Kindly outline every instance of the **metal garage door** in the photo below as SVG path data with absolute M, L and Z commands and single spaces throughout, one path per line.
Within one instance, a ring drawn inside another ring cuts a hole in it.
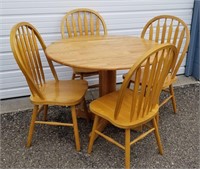
M 143 27 L 148 20 L 157 15 L 164 14 L 176 15 L 185 21 L 190 29 L 193 5 L 194 0 L 169 0 L 165 1 L 155 0 L 109 0 L 61 0 L 57 1 L 41 0 L 4 0 L 0 7 L 1 8 L 0 19 L 0 61 L 1 65 L 0 66 L 0 98 L 8 98 L 29 95 L 29 90 L 23 76 L 15 62 L 10 48 L 9 39 L 10 28 L 17 22 L 26 21 L 32 23 L 39 30 L 47 45 L 56 40 L 61 38 L 60 33 L 60 22 L 63 15 L 68 11 L 75 8 L 82 7 L 92 8 L 97 11 L 102 15 L 106 22 L 109 34 L 126 35 L 132 35 L 139 36 Z M 60 79 L 70 79 L 71 75 L 71 69 L 61 65 L 56 64 L 56 69 Z M 42 58 L 47 75 L 48 73 L 48 78 L 51 78 L 49 68 L 46 66 L 46 62 L 44 56 Z M 180 75 L 185 72 L 185 61 L 184 61 L 179 71 Z M 120 83 L 123 71 L 119 71 L 117 79 Z M 94 83 L 97 78 L 89 79 L 90 83 Z

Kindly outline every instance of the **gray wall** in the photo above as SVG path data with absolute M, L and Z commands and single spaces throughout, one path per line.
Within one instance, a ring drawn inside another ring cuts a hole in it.
M 60 39 L 60 23 L 61 19 L 66 12 L 72 9 L 80 7 L 85 7 L 93 9 L 99 12 L 105 20 L 108 30 L 108 34 L 113 35 L 132 35 L 139 36 L 143 27 L 148 20 L 157 15 L 164 14 L 168 14 L 177 16 L 184 20 L 190 28 L 193 4 L 194 0 L 165 0 L 167 1 L 157 0 L 105 0 L 63 0 L 54 1 L 46 0 L 5 0 L 1 1 L 0 26 L 0 79 L 0 98 L 8 98 L 27 95 L 30 94 L 25 79 L 19 69 L 14 59 L 10 48 L 9 39 L 9 34 L 12 26 L 18 22 L 25 21 L 32 23 L 39 31 L 44 39 L 47 45 L 56 40 Z M 60 79 L 70 79 L 71 75 L 71 69 L 61 65 L 55 64 Z M 51 76 L 44 57 L 42 55 L 43 64 L 48 78 L 51 78 Z M 183 74 L 185 71 L 185 60 L 179 70 L 179 74 Z M 117 78 L 118 82 L 122 81 L 121 75 L 125 71 L 118 71 L 118 76 Z M 97 78 L 89 79 L 90 83 L 94 83 Z

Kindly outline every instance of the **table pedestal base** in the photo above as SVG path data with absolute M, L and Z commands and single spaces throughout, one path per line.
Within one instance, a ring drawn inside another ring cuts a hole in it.
M 102 70 L 104 71 L 100 71 L 99 80 L 99 95 L 100 97 L 116 90 L 116 71 L 114 70 Z M 108 124 L 109 122 L 106 120 L 101 118 L 98 127 L 97 125 L 97 130 L 100 132 L 102 132 Z M 97 134 L 95 137 L 95 141 L 98 136 Z M 91 136 L 91 133 L 90 134 Z
M 102 96 L 107 94 L 116 90 L 116 71 L 114 70 L 102 70 L 101 72 L 100 70 L 99 81 L 99 96 Z

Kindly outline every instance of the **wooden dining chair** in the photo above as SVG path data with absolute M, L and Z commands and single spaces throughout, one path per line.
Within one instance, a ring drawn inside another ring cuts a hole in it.
M 15 25 L 12 29 L 10 35 L 10 43 L 13 54 L 18 65 L 25 77 L 31 92 L 30 100 L 34 104 L 34 108 L 32 114 L 27 142 L 27 147 L 30 147 L 35 124 L 40 124 L 65 126 L 69 126 L 74 128 L 74 133 L 76 146 L 76 150 L 79 151 L 80 149 L 80 144 L 78 127 L 75 106 L 84 101 L 84 97 L 87 90 L 87 82 L 83 80 L 58 80 L 58 78 L 52 62 L 52 61 L 46 58 L 50 67 L 54 80 L 46 81 L 45 76 L 40 55 L 41 54 L 40 49 L 45 53 L 46 46 L 42 38 L 37 30 L 30 24 L 26 22 L 22 22 Z M 47 121 L 47 117 L 48 105 L 70 106 L 72 115 L 72 123 L 63 123 L 59 122 Z M 44 109 L 44 120 L 37 120 L 37 115 Z
M 177 55 L 177 51 L 175 46 L 171 44 L 160 44 L 143 55 L 132 67 L 129 71 L 122 84 L 121 88 L 117 91 L 110 93 L 99 98 L 90 103 L 90 108 L 91 112 L 95 114 L 94 122 L 90 139 L 88 149 L 88 153 L 91 153 L 95 137 L 98 135 L 102 137 L 121 148 L 121 149 L 125 150 L 125 167 L 130 169 L 130 146 L 143 138 L 152 132 L 154 132 L 157 142 L 159 149 L 160 154 L 163 154 L 163 151 L 159 134 L 158 128 L 158 124 L 156 121 L 156 117 L 158 113 L 159 107 L 159 96 L 161 92 L 164 81 L 170 69 L 173 69 Z M 110 137 L 97 130 L 101 118 L 102 118 L 108 121 L 118 128 L 125 129 L 125 146 L 119 143 Z M 132 141 L 130 139 L 130 130 L 136 128 L 142 125 L 147 126 L 148 130 L 144 132 L 139 136 Z M 132 89 L 129 88 L 129 83 L 133 74 L 136 74 L 135 83 Z M 144 67 L 143 75 L 141 72 L 143 68 Z M 152 126 L 148 124 L 148 122 L 152 123 Z M 140 85 L 140 80 L 142 81 L 142 85 Z
M 101 15 L 95 11 L 90 9 L 83 8 L 79 8 L 68 12 L 67 13 L 63 18 L 61 22 L 61 34 L 63 39 L 76 37 L 87 36 L 103 36 L 107 35 L 107 30 L 105 22 Z M 73 70 L 72 79 L 81 78 L 79 79 L 84 79 L 84 77 L 94 76 L 95 75 L 99 75 L 99 74 L 98 70 L 85 69 L 77 68 L 73 68 Z M 93 85 L 89 85 L 89 88 L 99 87 L 99 84 L 95 84 Z
M 169 15 L 161 15 L 155 17 L 148 21 L 146 25 L 145 25 L 141 34 L 141 38 L 152 40 L 159 43 L 170 43 L 174 44 L 177 48 L 179 55 L 179 56 L 176 61 L 176 65 L 173 71 L 168 74 L 164 83 L 163 87 L 163 91 L 164 91 L 170 94 L 169 95 L 161 104 L 160 102 L 160 106 L 162 106 L 170 100 L 172 100 L 173 108 L 173 109 L 176 114 L 176 104 L 173 86 L 173 83 L 177 80 L 176 75 L 186 54 L 190 40 L 190 33 L 186 23 L 184 21 L 177 17 Z M 134 83 L 135 79 L 135 76 L 133 75 L 131 82 Z

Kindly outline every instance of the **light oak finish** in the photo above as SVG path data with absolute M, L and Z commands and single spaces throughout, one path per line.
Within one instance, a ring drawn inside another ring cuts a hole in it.
M 177 48 L 179 55 L 178 59 L 177 59 L 175 64 L 166 78 L 166 79 L 163 86 L 163 91 L 167 91 L 169 93 L 169 97 L 167 97 L 161 104 L 160 102 L 160 106 L 162 106 L 170 100 L 172 101 L 173 107 L 174 112 L 176 112 L 176 104 L 174 92 L 173 88 L 173 84 L 176 80 L 176 75 L 186 54 L 190 40 L 190 33 L 188 28 L 185 22 L 179 18 L 174 16 L 168 15 L 161 15 L 155 17 L 149 21 L 148 22 L 143 29 L 142 33 L 141 34 L 141 38 L 149 39 L 158 43 L 170 43 L 174 44 Z M 133 75 L 131 83 L 132 81 L 134 84 L 134 80 L 135 76 L 134 77 Z
M 75 141 L 76 145 L 76 150 L 79 151 L 80 149 L 80 143 L 77 123 L 76 116 L 75 106 L 82 102 L 84 99 L 85 94 L 87 90 L 87 82 L 83 80 L 58 80 L 56 72 L 54 68 L 51 60 L 47 58 L 54 80 L 46 81 L 45 76 L 42 65 L 39 49 L 42 48 L 45 52 L 46 47 L 42 38 L 37 30 L 30 24 L 26 22 L 21 22 L 13 27 L 10 34 L 10 42 L 14 57 L 18 65 L 25 77 L 29 86 L 31 93 L 30 99 L 34 106 L 28 137 L 27 143 L 27 147 L 30 147 L 35 124 L 41 124 L 66 126 L 70 126 L 74 128 Z M 47 117 L 48 105 L 71 106 L 72 116 L 73 123 L 69 123 L 51 122 L 47 121 Z M 44 116 L 43 120 L 37 120 L 38 114 L 42 111 L 44 111 Z M 41 108 L 38 107 L 41 106 Z
M 93 10 L 85 8 L 80 8 L 67 12 L 67 13 L 63 18 L 61 22 L 61 34 L 63 39 L 76 37 L 83 36 L 102 36 L 107 35 L 107 30 L 105 22 L 101 15 L 97 12 Z M 98 70 L 92 69 L 73 68 L 73 70 L 72 79 L 81 78 L 79 79 L 84 79 L 84 77 L 93 76 L 93 75 L 97 75 L 99 74 Z M 98 86 L 100 85 L 96 84 L 94 85 L 90 85 L 89 88 L 99 87 Z
M 153 47 L 158 45 L 157 43 L 149 40 L 142 39 L 137 37 L 125 36 L 116 36 L 94 37 L 88 37 L 79 37 L 68 39 L 64 39 L 53 43 L 46 48 L 46 53 L 48 58 L 56 62 L 67 66 L 86 69 L 95 69 L 100 71 L 99 81 L 100 85 L 99 91 L 101 96 L 113 91 L 115 91 L 116 79 L 116 70 L 125 69 L 130 69 L 136 60 L 143 54 L 147 51 Z
M 46 48 L 46 54 L 48 58 L 56 62 L 67 66 L 79 68 L 90 69 L 95 69 L 99 70 L 100 74 L 99 79 L 100 86 L 99 87 L 99 95 L 102 96 L 116 90 L 116 70 L 123 69 L 130 69 L 135 62 L 147 51 L 153 47 L 159 46 L 157 43 L 149 40 L 142 39 L 137 37 L 123 36 L 109 36 L 101 37 L 81 36 L 83 37 L 78 37 L 67 39 L 63 39 L 59 41 L 53 43 Z M 97 128 L 102 131 L 108 123 L 106 120 L 100 119 L 101 122 L 99 123 Z
M 158 125 L 156 121 L 156 116 L 158 115 L 159 105 L 159 98 L 162 88 L 165 79 L 168 73 L 175 63 L 177 56 L 177 50 L 175 46 L 170 44 L 161 44 L 147 52 L 136 61 L 134 63 L 123 82 L 121 88 L 117 91 L 110 93 L 99 98 L 95 100 L 90 103 L 90 108 L 91 112 L 95 114 L 95 118 L 89 143 L 88 149 L 88 153 L 91 153 L 95 137 L 98 135 L 104 138 L 110 142 L 125 150 L 125 167 L 130 169 L 130 146 L 145 137 L 150 133 L 154 132 L 157 142 L 159 149 L 160 154 L 163 154 L 163 151 L 160 138 L 158 129 Z M 97 127 L 100 122 L 100 118 L 105 119 L 117 127 L 121 128 L 125 130 L 125 146 L 119 143 L 113 139 L 99 131 Z M 130 139 L 130 130 L 145 124 L 152 121 L 152 127 L 148 130 L 144 132 L 139 136 L 132 141 Z M 135 85 L 130 89 L 129 86 L 130 81 L 133 74 L 136 74 Z M 146 69 L 142 75 L 142 68 Z M 142 85 L 140 85 L 140 80 L 142 80 Z
M 137 59 L 141 57 L 141 55 L 153 47 L 157 46 L 159 45 L 155 42 L 137 37 L 127 36 L 106 36 L 104 37 L 80 37 L 60 40 L 53 43 L 46 48 L 46 53 L 48 58 L 56 62 L 67 66 L 79 68 L 90 69 L 96 69 L 100 71 L 104 71 L 109 70 L 113 71 L 117 70 L 130 69 Z M 105 73 L 107 72 L 102 72 Z

